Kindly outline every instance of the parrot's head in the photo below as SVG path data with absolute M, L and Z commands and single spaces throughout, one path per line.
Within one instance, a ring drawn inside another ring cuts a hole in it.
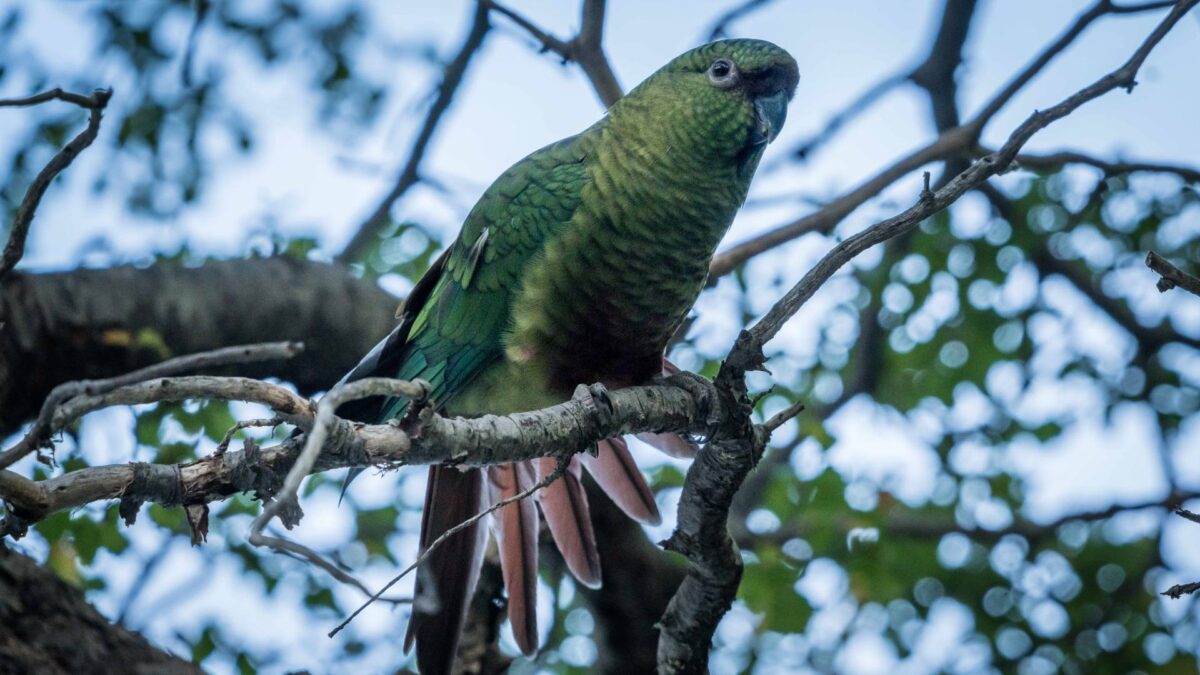
M 642 124 L 659 128 L 670 141 L 673 151 L 679 151 L 680 142 L 701 155 L 705 162 L 722 161 L 734 163 L 741 169 L 753 169 L 767 144 L 775 139 L 784 125 L 788 103 L 794 94 L 799 80 L 798 64 L 789 53 L 771 42 L 752 39 L 727 39 L 704 44 L 677 57 L 632 91 L 618 106 L 624 106 Z

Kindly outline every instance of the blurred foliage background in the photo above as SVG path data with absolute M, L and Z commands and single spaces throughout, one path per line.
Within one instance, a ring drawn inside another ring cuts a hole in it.
M 1125 173 L 1070 166 L 1012 172 L 837 276 L 769 349 L 771 374 L 755 376 L 764 417 L 800 398 L 809 409 L 776 433 L 771 451 L 739 497 L 731 524 L 748 564 L 739 600 L 718 631 L 714 672 L 1195 672 L 1200 649 L 1198 610 L 1191 598 L 1163 599 L 1161 591 L 1200 572 L 1199 527 L 1170 513 L 1200 490 L 1200 300 L 1177 290 L 1160 297 L 1141 260 L 1152 249 L 1195 272 L 1200 256 L 1200 192 L 1176 172 Z M 136 3 L 8 3 L 0 12 L 0 92 L 14 97 L 58 85 L 76 91 L 114 87 L 100 139 L 46 200 L 79 199 L 66 215 L 96 210 L 99 235 L 38 259 L 71 224 L 43 214 L 35 224 L 33 260 L 62 269 L 132 261 L 141 266 L 198 266 L 229 251 L 197 244 L 178 223 L 190 214 L 221 214 L 209 191 L 222 172 L 256 170 L 272 120 L 242 93 L 260 77 L 280 78 L 304 100 L 292 143 L 352 147 L 388 128 L 417 129 L 470 16 L 465 3 L 441 33 L 395 39 L 380 24 L 381 13 L 427 13 L 427 8 L 351 2 L 142 0 Z M 241 495 L 213 507 L 207 543 L 193 548 L 182 510 L 149 506 L 134 527 L 120 524 L 115 503 L 55 514 L 18 546 L 85 591 L 106 615 L 214 672 L 386 671 L 407 663 L 399 648 L 406 607 L 376 608 L 332 641 L 322 634 L 363 598 L 311 566 L 248 547 L 243 536 L 259 504 Z M 305 522 L 294 535 L 375 585 L 412 559 L 424 472 L 404 471 L 363 480 L 338 507 L 338 476 L 317 476 L 305 484 Z M 20 465 L 38 478 L 112 461 L 181 462 L 210 452 L 236 419 L 262 416 L 253 406 L 185 402 L 94 414 L 58 443 L 57 466 Z M 671 354 L 678 365 L 712 376 L 736 332 L 771 306 L 833 240 L 866 223 L 849 219 L 839 228 L 760 255 L 705 293 L 694 325 Z M 413 211 L 396 208 L 354 270 L 400 295 L 421 275 L 483 185 L 458 175 L 423 174 Z M 608 614 L 549 563 L 541 593 L 550 643 L 534 662 L 517 659 L 512 672 L 589 672 L 621 645 L 606 642 Z M 64 104 L 0 113 L 0 200 L 9 222 L 35 172 L 82 126 L 86 113 Z M 255 218 L 206 225 L 225 229 L 244 253 L 329 261 L 344 235 L 266 201 Z M 816 160 L 786 136 L 747 208 L 755 222 L 775 222 L 814 210 L 824 199 L 788 190 L 788 180 Z M 669 514 L 687 466 L 643 454 L 665 513 Z M 557 88 L 585 109 L 593 102 L 569 70 L 519 74 L 530 88 Z M 1107 485 L 1125 475 L 1139 489 L 1055 500 L 1056 482 Z M 692 38 L 724 17 L 731 3 L 710 3 L 688 16 Z M 490 39 L 547 61 L 519 30 L 506 23 Z M 339 158 L 348 176 L 390 174 L 405 152 L 393 147 L 383 170 Z M 620 23 L 610 22 L 606 43 L 615 57 L 627 46 Z M 971 31 L 1013 30 L 1013 17 L 995 17 L 995 28 L 978 18 Z M 448 127 L 440 132 L 488 144 L 470 128 Z M 506 101 L 470 102 L 503 117 Z M 771 19 L 787 34 L 791 8 Z M 893 203 L 915 198 L 915 179 Z M 928 2 L 935 29 L 943 4 Z M 362 206 L 340 204 L 346 221 Z M 653 542 L 670 530 L 647 531 Z

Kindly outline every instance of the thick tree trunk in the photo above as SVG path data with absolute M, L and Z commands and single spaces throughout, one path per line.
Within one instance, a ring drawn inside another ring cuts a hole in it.
M 86 602 L 81 592 L 29 558 L 7 548 L 0 541 L 0 672 L 9 673 L 67 674 L 98 673 L 200 673 L 200 668 L 152 646 L 141 636 L 112 624 Z
M 305 394 L 328 388 L 393 327 L 396 299 L 374 284 L 351 276 L 345 267 L 278 257 L 210 262 L 196 269 L 163 264 L 143 269 L 133 266 L 43 274 L 12 274 L 0 287 L 0 435 L 8 434 L 35 414 L 49 390 L 59 383 L 78 379 L 111 377 L 173 356 L 239 344 L 281 340 L 302 340 L 308 348 L 303 355 L 284 363 L 265 363 L 238 367 L 238 374 L 253 377 L 275 376 L 292 382 Z

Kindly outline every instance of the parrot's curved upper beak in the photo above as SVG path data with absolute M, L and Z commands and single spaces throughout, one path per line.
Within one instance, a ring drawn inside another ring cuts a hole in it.
M 781 89 L 774 92 L 757 96 L 754 100 L 755 124 L 751 132 L 750 142 L 753 146 L 772 142 L 779 134 L 786 120 L 788 103 L 790 98 L 787 91 Z

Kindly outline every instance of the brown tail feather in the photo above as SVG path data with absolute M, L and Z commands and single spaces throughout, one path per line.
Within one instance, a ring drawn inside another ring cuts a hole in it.
M 406 652 L 416 642 L 418 667 L 422 673 L 428 675 L 449 674 L 453 666 L 459 638 L 478 576 L 484 547 L 484 528 L 476 523 L 451 537 L 430 554 L 417 574 L 416 597 L 423 597 L 423 580 L 433 580 L 438 606 L 430 613 L 423 612 L 415 604 L 405 640 Z M 483 484 L 481 471 L 474 469 L 463 471 L 450 467 L 430 467 L 420 538 L 422 551 L 446 531 L 483 510 Z
M 629 452 L 626 442 L 621 436 L 599 441 L 597 457 L 586 454 L 580 455 L 581 460 L 600 486 L 627 515 L 643 523 L 654 525 L 661 524 L 661 517 L 652 493 Z
M 493 514 L 499 547 L 502 573 L 508 596 L 508 613 L 516 643 L 524 654 L 531 655 L 537 652 L 538 635 L 536 614 L 537 602 L 537 552 L 538 520 L 536 508 L 532 499 L 527 498 L 502 508 Z M 487 467 L 490 498 L 493 504 L 516 495 L 536 484 L 530 462 Z
M 600 561 L 592 526 L 586 495 L 580 482 L 581 470 L 578 458 L 572 458 L 562 477 L 539 490 L 538 500 L 551 534 L 571 573 L 581 583 L 592 588 L 599 588 L 601 584 Z M 537 477 L 539 481 L 556 470 L 558 459 L 548 457 L 537 460 Z
M 671 457 L 679 459 L 693 459 L 698 451 L 697 446 L 679 434 L 670 432 L 662 433 L 646 432 L 637 434 L 637 438 L 663 452 Z

